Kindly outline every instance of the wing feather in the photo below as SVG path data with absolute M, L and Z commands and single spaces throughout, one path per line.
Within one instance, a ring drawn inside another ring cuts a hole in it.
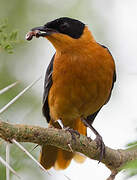
M 49 65 L 48 66 L 45 77 L 44 86 L 43 101 L 43 105 L 42 109 L 43 115 L 46 117 L 48 124 L 50 120 L 50 115 L 48 101 L 48 95 L 53 82 L 52 81 L 53 66 L 53 65 L 55 54 L 54 55 L 51 60 Z

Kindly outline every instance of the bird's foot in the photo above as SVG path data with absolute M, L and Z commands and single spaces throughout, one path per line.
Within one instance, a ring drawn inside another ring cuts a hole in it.
M 76 141 L 76 139 L 74 135 L 75 134 L 79 137 L 80 137 L 80 133 L 76 130 L 72 129 L 69 127 L 65 127 L 64 129 L 70 133 L 72 137 L 73 138 L 71 139 Z
M 64 130 L 69 132 L 71 135 L 72 141 L 76 142 L 76 138 L 74 134 L 78 135 L 78 138 L 80 136 L 79 132 L 75 130 L 70 128 L 71 127 L 65 127 Z M 70 147 L 71 152 L 73 152 L 73 150 L 71 146 L 71 143 L 68 143 L 69 149 Z
M 105 145 L 101 136 L 99 135 L 97 135 L 95 139 L 95 141 L 97 145 L 97 146 L 100 150 L 100 155 L 98 164 L 99 163 L 100 163 L 105 155 Z

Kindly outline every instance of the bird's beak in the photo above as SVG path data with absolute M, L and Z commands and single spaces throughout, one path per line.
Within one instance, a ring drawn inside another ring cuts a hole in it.
M 50 28 L 48 28 L 45 26 L 39 26 L 41 27 L 36 27 L 31 29 L 31 31 L 37 31 L 38 29 L 39 33 L 39 37 L 42 36 L 43 37 L 48 36 L 54 33 L 59 33 L 55 30 Z
M 58 31 L 51 28 L 48 28 L 45 24 L 44 26 L 36 27 L 31 29 L 31 31 L 26 34 L 26 40 L 30 41 L 30 39 L 31 41 L 34 36 L 37 38 L 42 37 L 48 37 L 54 33 L 58 33 Z

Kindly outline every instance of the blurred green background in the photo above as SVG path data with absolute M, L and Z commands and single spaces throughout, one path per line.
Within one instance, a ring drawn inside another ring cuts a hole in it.
M 47 127 L 47 124 L 42 115 L 41 109 L 42 105 L 43 81 L 46 68 L 55 50 L 49 42 L 42 38 L 36 39 L 35 38 L 29 42 L 25 40 L 26 33 L 32 28 L 43 24 L 56 18 L 66 16 L 78 19 L 82 21 L 89 26 L 95 36 L 96 40 L 110 48 L 115 59 L 117 67 L 117 72 L 121 74 L 121 81 L 124 82 L 122 78 L 125 77 L 125 73 L 129 75 L 127 69 L 128 65 L 124 67 L 124 57 L 121 52 L 123 48 L 122 39 L 119 42 L 119 36 L 117 32 L 126 30 L 126 28 L 120 29 L 117 26 L 115 30 L 116 23 L 122 23 L 124 20 L 120 13 L 119 6 L 123 8 L 125 2 L 133 7 L 131 1 L 115 1 L 101 0 L 103 1 L 95 0 L 25 0 L 21 1 L 17 0 L 0 0 L 0 23 L 7 22 L 6 28 L 3 28 L 3 32 L 0 31 L 1 35 L 4 32 L 7 39 L 5 39 L 6 44 L 2 44 L 2 40 L 3 36 L 0 35 L 0 44 L 1 42 L 0 51 L 0 89 L 1 89 L 16 81 L 20 82 L 18 85 L 0 96 L 0 109 L 19 93 L 24 88 L 37 78 L 42 75 L 43 78 L 32 88 L 26 93 L 14 104 L 0 116 L 2 120 L 13 123 L 18 123 L 38 125 Z M 14 145 L 11 145 L 11 165 L 25 180 L 34 179 L 34 180 L 39 179 L 43 180 L 46 179 L 66 179 L 66 177 L 61 173 L 58 178 L 56 173 L 53 171 L 52 177 L 41 171 L 34 162 L 33 162 L 22 152 Z M 118 97 L 119 90 L 122 86 L 119 82 L 114 89 L 113 100 L 110 104 L 110 108 L 113 107 L 112 103 L 115 104 L 113 109 L 119 111 L 117 107 L 119 96 Z M 5 157 L 5 142 L 0 142 L 0 156 Z M 0 180 L 5 180 L 5 168 L 0 163 Z M 31 152 L 38 160 L 40 148 L 40 146 Z M 35 145 L 33 144 L 23 144 L 30 152 Z M 120 142 L 119 145 L 123 142 L 123 146 L 134 137 L 130 137 L 125 140 Z M 18 32 L 17 36 L 10 39 L 8 39 L 12 33 L 16 34 Z M 11 173 L 11 179 L 13 180 L 18 179 Z M 77 179 L 75 175 L 70 175 L 72 180 Z M 129 82 L 132 79 L 137 80 L 136 76 L 129 78 Z M 131 60 L 130 68 L 132 66 L 137 68 Z M 121 180 L 124 177 L 120 175 L 117 179 Z M 128 10 L 126 10 L 126 15 L 128 16 Z M 104 116 L 106 119 L 107 110 Z M 127 23 L 131 20 L 127 18 Z M 133 69 L 133 74 L 137 71 Z M 124 85 L 122 89 L 126 89 Z M 122 137 L 126 137 L 124 133 Z M 121 57 L 121 61 L 117 61 L 120 59 Z M 117 144 L 115 147 L 119 147 Z M 106 169 L 103 170 L 105 173 Z M 120 22 L 117 18 L 121 20 Z M 128 61 L 127 57 L 126 61 Z

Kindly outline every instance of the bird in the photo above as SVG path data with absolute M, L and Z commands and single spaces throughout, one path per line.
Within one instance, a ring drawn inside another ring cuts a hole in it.
M 100 150 L 100 161 L 102 160 L 105 154 L 105 146 L 102 137 L 92 125 L 95 118 L 104 105 L 109 101 L 114 84 L 116 80 L 116 71 L 114 59 L 107 47 L 96 42 L 88 26 L 79 20 L 67 17 L 61 17 L 47 23 L 42 26 L 32 28 L 30 33 L 28 33 L 26 39 L 31 40 L 33 36 L 38 37 L 43 37 L 50 41 L 56 51 L 51 60 L 46 71 L 44 85 L 43 104 L 42 111 L 50 127 L 62 129 L 61 122 L 64 128 L 67 127 L 83 135 L 87 136 L 87 127 L 91 129 L 96 136 L 95 140 Z M 54 146 L 48 145 L 42 145 L 42 148 L 40 158 L 40 162 L 47 170 L 53 167 L 57 170 L 62 170 L 68 167 L 72 159 L 76 160 L 78 162 L 83 162 L 85 158 L 82 155 L 75 152 L 69 152 Z

